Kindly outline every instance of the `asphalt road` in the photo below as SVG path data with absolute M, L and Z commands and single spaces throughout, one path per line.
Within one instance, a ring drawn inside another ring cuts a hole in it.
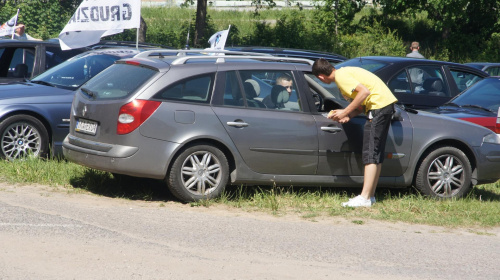
M 315 222 L 293 217 L 274 217 L 266 214 L 250 213 L 232 209 L 195 207 L 174 202 L 163 203 L 125 200 L 78 193 L 70 193 L 43 186 L 30 186 L 16 187 L 0 184 L 0 279 L 241 279 L 463 279 L 500 279 L 500 228 L 486 229 L 452 229 L 426 226 L 388 223 L 366 220 L 361 225 L 340 218 L 328 217 Z

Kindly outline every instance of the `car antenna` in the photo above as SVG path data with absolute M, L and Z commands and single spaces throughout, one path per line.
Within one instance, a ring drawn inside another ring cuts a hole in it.
M 189 50 L 190 49 L 189 44 L 189 30 L 188 30 L 186 42 L 184 49 L 187 50 Z

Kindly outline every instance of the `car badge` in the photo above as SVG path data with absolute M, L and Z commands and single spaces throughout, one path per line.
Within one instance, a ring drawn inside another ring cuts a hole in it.
M 86 105 L 85 105 L 82 110 L 82 116 L 85 117 L 87 110 L 87 109 Z

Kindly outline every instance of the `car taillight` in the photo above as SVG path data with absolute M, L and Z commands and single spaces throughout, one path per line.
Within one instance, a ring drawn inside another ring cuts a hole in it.
M 138 127 L 154 113 L 161 103 L 157 101 L 139 100 L 135 100 L 131 102 L 124 105 L 120 108 L 117 125 L 117 134 L 121 135 L 129 133 L 133 131 Z
M 500 107 L 498 110 L 496 124 L 495 128 L 495 132 L 498 134 L 500 134 Z

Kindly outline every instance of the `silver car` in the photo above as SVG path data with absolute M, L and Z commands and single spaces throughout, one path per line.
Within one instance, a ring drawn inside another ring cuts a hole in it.
M 147 51 L 133 58 L 119 61 L 82 86 L 76 94 L 72 103 L 70 133 L 64 140 L 63 151 L 67 159 L 89 167 L 132 176 L 163 179 L 173 194 L 183 202 L 218 197 L 227 184 L 362 187 L 363 167 L 361 156 L 363 125 L 366 119 L 362 114 L 344 125 L 325 118 L 324 113 L 332 109 L 345 107 L 347 103 L 338 93 L 336 88 L 324 88 L 311 73 L 311 60 L 249 56 L 168 56 L 150 57 Z M 494 182 L 500 178 L 500 137 L 486 128 L 467 122 L 438 115 L 398 107 L 391 125 L 379 186 L 392 187 L 408 187 L 413 185 L 425 195 L 446 198 L 463 196 L 473 185 Z

